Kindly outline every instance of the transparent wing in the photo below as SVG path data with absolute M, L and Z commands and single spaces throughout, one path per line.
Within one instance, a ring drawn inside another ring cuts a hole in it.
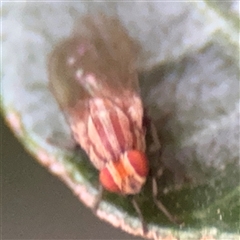
M 73 107 L 80 101 L 84 101 L 93 97 L 106 97 L 111 98 L 117 96 L 123 97 L 126 93 L 133 91 L 138 91 L 138 82 L 135 64 L 136 55 L 137 51 L 137 47 L 116 18 L 108 17 L 100 15 L 94 17 L 90 15 L 83 18 L 77 24 L 71 37 L 61 43 L 56 47 L 51 55 L 49 62 L 49 71 L 50 87 L 58 102 L 62 109 Z

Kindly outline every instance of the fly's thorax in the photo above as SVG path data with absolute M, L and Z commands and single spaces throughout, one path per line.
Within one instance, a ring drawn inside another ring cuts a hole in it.
M 100 170 L 105 167 L 106 163 L 113 161 L 118 161 L 121 154 L 129 149 L 135 149 L 144 152 L 145 150 L 145 132 L 142 127 L 142 112 L 141 103 L 138 97 L 134 96 L 131 100 L 128 100 L 130 106 L 124 105 L 124 99 L 114 98 L 116 99 L 98 98 L 91 98 L 85 106 L 84 114 L 76 112 L 75 117 L 72 117 L 71 126 L 75 139 L 86 152 L 95 167 Z M 82 117 L 77 117 L 79 113 Z
M 100 181 L 104 188 L 112 192 L 118 193 L 123 195 L 136 194 L 140 192 L 146 180 L 148 173 L 149 168 L 147 159 L 144 153 L 140 151 L 136 150 L 131 150 L 121 154 L 119 160 L 114 162 L 112 161 L 107 163 L 105 167 L 100 172 Z

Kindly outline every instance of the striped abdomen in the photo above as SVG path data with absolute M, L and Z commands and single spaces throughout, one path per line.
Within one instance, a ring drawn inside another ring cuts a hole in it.
M 122 105 L 122 100 L 117 98 L 110 100 L 106 98 L 95 98 L 89 99 L 86 108 L 87 110 L 85 115 L 81 118 L 72 118 L 71 127 L 76 140 L 87 153 L 90 159 L 96 168 L 100 170 L 100 180 L 104 187 L 111 191 L 123 194 L 134 194 L 140 191 L 142 186 L 145 182 L 148 171 L 148 164 L 144 153 L 145 149 L 145 134 L 142 125 L 142 111 L 141 102 L 138 96 L 133 96 L 130 100 L 131 104 L 127 106 Z

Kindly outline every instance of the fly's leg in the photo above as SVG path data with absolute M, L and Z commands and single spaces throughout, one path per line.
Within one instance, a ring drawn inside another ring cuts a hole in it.
M 100 184 L 99 186 L 99 190 L 94 203 L 92 208 L 92 212 L 96 215 L 96 213 L 99 207 L 99 205 L 102 199 L 103 193 L 104 190 L 102 185 Z
M 152 194 L 153 200 L 155 204 L 161 212 L 165 213 L 164 214 L 169 220 L 170 221 L 175 224 L 179 224 L 179 222 L 177 218 L 171 214 L 168 210 L 163 204 L 157 197 L 158 193 L 157 182 L 155 177 L 152 177 Z
M 143 235 L 146 235 L 148 231 L 147 225 L 145 221 L 140 208 L 136 200 L 136 196 L 131 196 L 131 201 L 134 208 L 137 213 L 140 220 L 142 224 Z
M 148 119 L 147 134 L 147 140 L 151 143 L 148 147 L 148 155 L 151 157 L 149 158 L 154 160 L 157 162 L 150 162 L 150 174 L 152 189 L 152 194 L 153 200 L 155 204 L 158 208 L 172 223 L 179 224 L 179 222 L 176 217 L 173 216 L 163 204 L 157 197 L 158 196 L 158 192 L 157 179 L 158 179 L 162 176 L 164 171 L 164 167 L 160 160 L 161 159 L 162 151 L 161 145 L 157 132 L 157 130 L 154 124 L 149 120 Z

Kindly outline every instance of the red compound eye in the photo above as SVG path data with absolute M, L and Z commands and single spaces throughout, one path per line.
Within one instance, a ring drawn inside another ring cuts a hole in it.
M 132 166 L 138 175 L 142 177 L 146 177 L 148 174 L 149 169 L 148 162 L 148 161 L 145 154 L 143 152 L 136 150 L 131 150 L 126 153 L 126 157 L 127 157 L 129 162 Z
M 102 169 L 99 176 L 100 180 L 101 183 L 104 188 L 111 192 L 119 193 L 120 191 L 119 187 L 118 187 L 113 178 L 112 175 L 107 168 L 103 168 L 105 169 Z

